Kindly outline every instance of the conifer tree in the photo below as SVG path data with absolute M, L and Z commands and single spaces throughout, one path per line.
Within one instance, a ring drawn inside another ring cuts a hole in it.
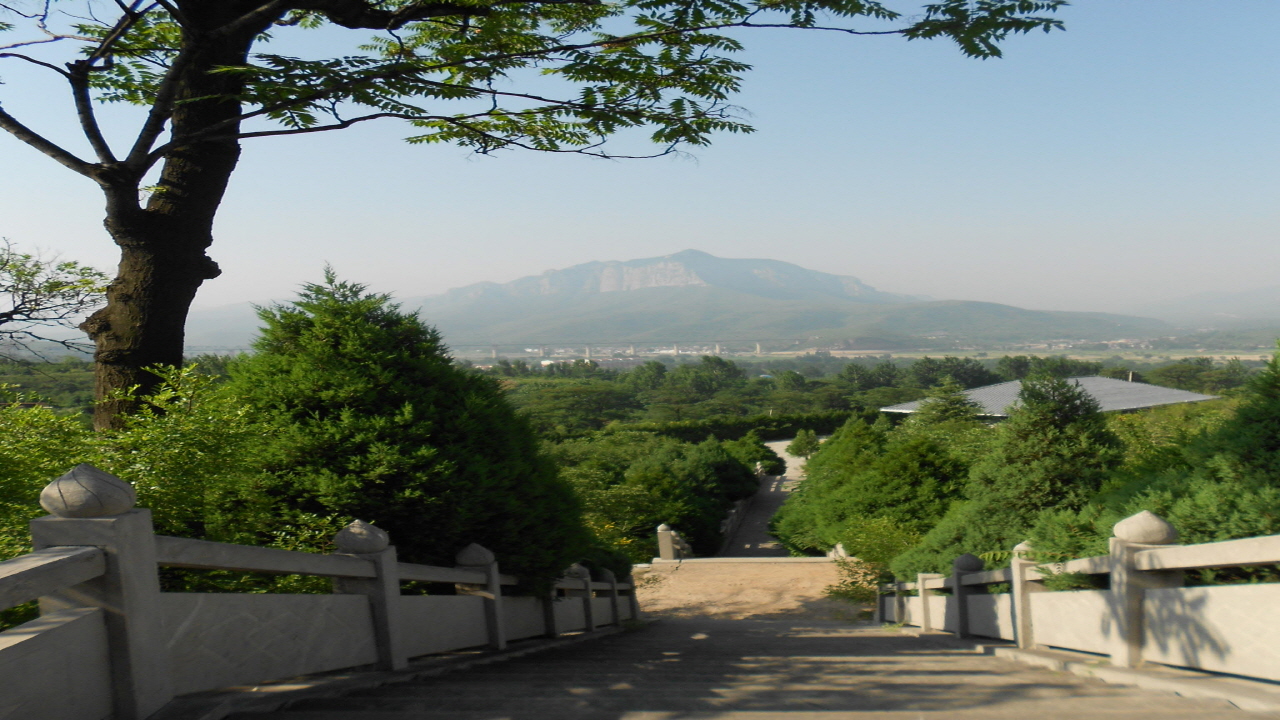
M 371 521 L 388 532 L 405 561 L 451 565 L 455 552 L 475 541 L 495 552 L 505 571 L 549 578 L 586 553 L 588 538 L 576 499 L 551 462 L 539 450 L 534 432 L 506 401 L 496 380 L 454 367 L 436 331 L 380 294 L 367 293 L 365 286 L 339 280 L 327 269 L 324 283 L 306 285 L 295 302 L 258 311 L 265 325 L 252 355 L 231 367 L 233 387 L 260 413 L 271 433 L 262 439 L 261 462 L 271 478 L 263 489 L 285 510 Z

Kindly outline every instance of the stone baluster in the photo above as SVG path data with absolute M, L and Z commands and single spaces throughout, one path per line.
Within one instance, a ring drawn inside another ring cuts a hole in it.
M 610 602 L 612 618 L 612 624 L 616 626 L 621 625 L 620 605 L 618 583 L 615 574 L 611 571 L 607 569 L 602 569 L 601 574 L 603 581 L 609 584 L 611 588 L 606 592 Z
M 1029 558 L 1034 548 L 1027 542 L 1023 542 L 1013 548 L 1013 557 L 1011 561 L 1011 570 L 1012 580 L 1011 585 L 1014 613 L 1015 636 L 1019 648 L 1032 650 L 1035 646 L 1034 626 L 1031 595 L 1046 589 L 1035 573 L 1038 564 Z
M 115 720 L 141 720 L 155 712 L 173 698 L 167 639 L 161 624 L 162 614 L 155 539 L 150 510 L 135 508 L 136 494 L 132 486 L 117 477 L 87 464 L 81 464 L 43 488 L 39 504 L 52 515 L 32 520 L 30 525 L 34 550 L 60 546 L 97 546 L 106 554 L 106 574 L 38 599 L 42 616 L 66 609 L 92 607 L 102 609 L 106 627 Z
M 641 611 L 638 599 L 638 589 L 636 579 L 634 574 L 625 579 L 630 588 L 627 596 L 630 612 L 630 619 L 634 621 L 639 621 Z
M 920 599 L 919 605 L 922 617 L 919 623 L 922 632 L 926 633 L 942 629 L 933 627 L 931 609 L 935 596 L 933 589 L 926 587 L 926 581 L 939 579 L 945 576 L 940 574 L 930 573 L 918 573 L 916 582 L 917 592 Z
M 480 545 L 472 543 L 457 554 L 455 560 L 458 567 L 481 570 L 486 574 L 486 583 L 482 589 L 474 586 L 458 585 L 458 590 L 463 593 L 481 596 L 485 599 L 485 614 L 490 647 L 497 650 L 504 650 L 507 645 L 504 614 L 502 606 L 502 594 L 501 581 L 498 564 L 493 553 Z
M 553 586 L 547 595 L 542 599 L 541 603 L 543 614 L 544 636 L 548 638 L 554 638 L 559 637 L 560 631 L 556 611 L 556 604 L 558 600 L 558 590 Z
M 594 612 L 592 581 L 590 571 L 580 564 L 575 564 L 569 568 L 566 574 L 567 578 L 579 580 L 582 584 L 582 589 L 574 593 L 580 594 L 582 599 L 584 612 L 585 632 L 591 632 L 597 629 Z
M 664 523 L 658 526 L 656 531 L 659 555 L 659 558 L 663 560 L 676 560 L 678 557 L 674 530 L 668 525 Z
M 359 557 L 370 562 L 376 573 L 375 578 L 333 578 L 334 593 L 366 595 L 369 602 L 378 653 L 378 666 L 386 671 L 406 668 L 408 663 L 403 631 L 399 568 L 396 549 L 390 545 L 388 534 L 380 528 L 360 520 L 356 520 L 339 531 L 334 537 L 337 553 Z
M 894 616 L 893 621 L 897 623 L 904 623 L 906 619 L 907 609 L 906 605 L 907 601 L 905 582 L 895 581 L 894 586 Z
M 1145 549 L 1170 545 L 1177 539 L 1177 532 L 1168 522 L 1148 511 L 1143 511 L 1115 524 L 1110 542 L 1111 565 L 1110 586 L 1111 612 L 1115 626 L 1112 637 L 1111 664 L 1120 667 L 1135 667 L 1142 663 L 1143 625 L 1143 603 L 1145 592 L 1151 589 L 1179 587 L 1183 584 L 1183 571 L 1137 571 L 1134 566 L 1135 552 Z
M 953 593 L 957 610 L 957 618 L 956 637 L 961 638 L 970 638 L 970 618 L 968 597 L 972 592 L 972 587 L 964 585 L 963 580 L 966 575 L 981 572 L 984 568 L 984 562 L 975 555 L 967 553 L 958 557 L 953 561 L 952 574 Z

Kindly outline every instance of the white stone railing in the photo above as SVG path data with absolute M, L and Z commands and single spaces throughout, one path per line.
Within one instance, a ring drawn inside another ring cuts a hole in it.
M 392 670 L 405 668 L 412 657 L 472 647 L 505 648 L 509 641 L 615 626 L 640 615 L 632 585 L 603 572 L 604 581 L 593 581 L 586 567 L 572 566 L 548 597 L 508 596 L 501 590 L 519 580 L 501 573 L 493 553 L 474 543 L 457 554 L 455 568 L 400 563 L 384 531 L 357 520 L 335 536 L 338 554 L 325 555 L 153 535 L 150 510 L 135 508 L 132 486 L 91 466 L 81 465 L 46 487 L 40 502 L 52 515 L 31 521 L 34 552 L 0 564 L 0 610 L 39 599 L 40 618 L 0 633 L 0 718 L 37 718 L 41 720 L 142 720 L 179 695 L 361 666 Z M 160 590 L 159 566 L 330 577 L 334 594 L 169 593 Z M 402 595 L 400 582 L 453 583 L 458 595 Z
M 659 555 L 656 559 L 672 561 L 695 557 L 692 548 L 676 530 L 664 523 L 658 526 L 656 532 Z
M 983 572 L 983 562 L 971 554 L 955 559 L 951 576 L 920 574 L 915 582 L 884 585 L 875 607 L 877 620 L 918 626 L 927 631 L 951 631 L 962 637 L 977 636 L 1015 641 L 1021 648 L 1065 649 L 1108 656 L 1113 665 L 1129 668 L 1150 662 L 1280 682 L 1280 625 L 1274 621 L 1274 608 L 1280 605 L 1280 583 L 1270 583 L 1183 587 L 1185 570 L 1280 564 L 1280 535 L 1187 546 L 1172 545 L 1177 533 L 1167 522 L 1146 511 L 1116 524 L 1108 555 L 1047 564 L 1033 561 L 1034 551 L 1026 542 L 1014 548 L 1011 567 Z M 1108 576 L 1110 589 L 1049 592 L 1044 585 L 1045 577 L 1065 573 Z M 980 587 L 1008 583 L 1010 593 L 982 593 Z

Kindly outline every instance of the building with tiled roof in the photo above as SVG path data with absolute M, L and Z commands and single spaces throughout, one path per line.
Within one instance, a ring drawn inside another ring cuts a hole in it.
M 1128 411 L 1164 405 L 1204 401 L 1217 398 L 1213 396 L 1136 382 L 1130 382 L 1098 376 L 1088 376 L 1068 379 L 1097 401 L 1103 412 Z M 1000 418 L 1008 417 L 1010 407 L 1016 405 L 1022 381 L 1012 381 L 967 390 L 965 394 L 982 407 L 981 415 L 989 417 Z M 926 400 L 919 400 L 881 408 L 882 412 L 899 413 L 914 413 Z

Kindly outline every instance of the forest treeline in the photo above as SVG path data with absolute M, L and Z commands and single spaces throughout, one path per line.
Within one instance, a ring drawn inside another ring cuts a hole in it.
M 795 553 L 823 553 L 837 544 L 875 569 L 882 578 L 912 578 L 919 572 L 948 572 L 953 558 L 965 553 L 978 554 L 991 568 L 1008 564 L 1013 546 L 1029 540 L 1036 558 L 1046 562 L 1106 553 L 1114 522 L 1146 509 L 1170 521 L 1188 544 L 1280 533 L 1280 367 L 1280 359 L 1275 359 L 1222 400 L 1153 408 L 1133 413 L 1101 413 L 1096 402 L 1070 381 L 1043 373 L 1023 379 L 1019 405 L 999 425 L 986 424 L 955 382 L 934 388 L 919 412 L 900 423 L 852 418 L 808 460 L 807 478 L 774 519 L 774 531 Z M 1191 580 L 1193 584 L 1280 578 L 1274 567 L 1203 571 Z M 1087 577 L 1060 577 L 1055 587 L 1089 587 Z
M 1064 425 L 1059 404 L 1069 395 L 1054 378 L 1098 374 L 1210 393 L 1251 397 L 1249 363 L 1196 360 L 1128 365 L 1057 357 L 843 359 L 822 355 L 759 362 L 708 356 L 677 363 L 652 361 L 622 372 L 584 361 L 537 366 L 505 361 L 485 370 L 454 362 L 435 330 L 385 297 L 330 276 L 290 303 L 262 309 L 262 334 L 251 353 L 236 357 L 202 356 L 185 368 L 158 369 L 165 381 L 118 430 L 91 432 L 82 410 L 89 401 L 91 367 L 76 359 L 44 364 L 6 361 L 0 371 L 9 403 L 0 407 L 0 556 L 26 551 L 26 521 L 42 513 L 35 500 L 44 484 L 78 462 L 91 462 L 135 484 L 162 534 L 325 552 L 336 529 L 357 518 L 385 528 L 407 561 L 449 565 L 456 550 L 474 541 L 495 550 L 506 571 L 544 582 L 573 561 L 627 575 L 630 562 L 655 555 L 653 527 L 665 522 L 679 528 L 700 554 L 713 554 L 724 540 L 719 528 L 728 508 L 756 490 L 759 473 L 781 473 L 782 461 L 763 441 L 834 434 L 809 460 L 810 476 L 778 521 L 778 534 L 797 553 L 822 552 L 838 542 L 901 572 L 936 566 L 957 549 L 1001 550 L 1006 539 L 1032 527 L 1045 548 L 1088 549 L 1114 515 L 1144 502 L 1183 518 L 1158 501 L 1176 468 L 1198 467 L 1199 501 L 1208 502 L 1224 474 L 1192 440 L 1228 423 L 1238 399 L 1100 419 L 1084 402 Z M 1058 409 L 1013 418 L 993 429 L 977 419 L 962 396 L 965 388 L 1029 378 L 1025 407 Z M 165 583 L 187 589 L 324 590 L 303 580 L 173 570 Z M 972 539 L 973 517 L 1004 518 L 989 507 L 1015 499 L 1002 535 Z M 879 407 L 931 396 L 924 412 L 896 425 Z M 1031 472 L 1017 463 L 1055 447 Z M 1232 532 L 1252 532 L 1266 524 L 1242 518 Z M 1014 483 L 1035 481 L 1034 493 Z
M 1019 356 L 986 359 L 948 356 L 903 360 L 876 358 L 845 359 L 828 356 L 803 356 L 793 359 L 755 362 L 711 356 L 671 365 L 655 359 L 628 371 L 604 370 L 594 362 L 583 360 L 535 367 L 522 362 L 500 361 L 485 372 L 503 379 L 513 402 L 545 436 L 566 437 L 603 429 L 624 429 L 640 423 L 657 432 L 665 424 L 705 422 L 709 428 L 739 423 L 742 432 L 753 426 L 769 440 L 785 436 L 762 430 L 768 416 L 850 413 L 873 418 L 881 407 L 920 399 L 949 378 L 965 389 L 1041 375 L 1060 377 L 1098 375 L 1211 394 L 1222 394 L 1243 386 L 1261 362 L 1233 360 L 1219 364 L 1206 357 L 1147 364 L 1124 363 L 1119 358 L 1102 363 L 1059 356 Z M 827 434 L 835 427 L 813 427 Z

